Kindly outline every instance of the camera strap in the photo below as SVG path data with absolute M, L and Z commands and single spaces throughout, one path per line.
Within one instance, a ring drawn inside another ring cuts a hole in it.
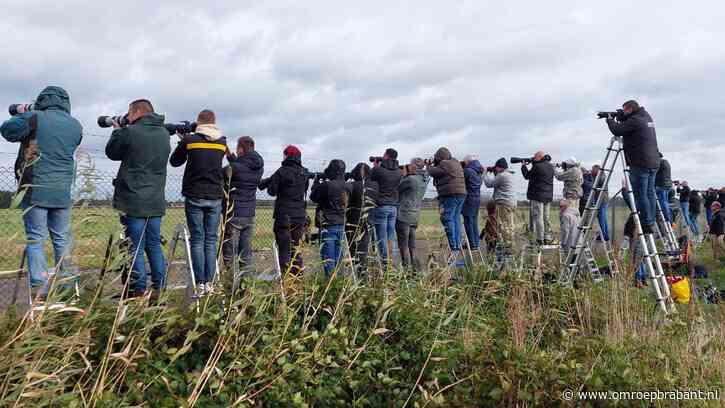
M 18 188 L 21 189 L 24 185 L 32 183 L 32 164 L 38 157 L 37 142 L 36 138 L 37 128 L 37 115 L 34 114 L 28 118 L 29 133 L 27 137 L 21 142 L 14 166 L 16 181 L 18 181 Z

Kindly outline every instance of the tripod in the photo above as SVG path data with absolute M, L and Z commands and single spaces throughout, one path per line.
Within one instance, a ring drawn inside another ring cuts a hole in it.
M 602 203 L 603 196 L 602 192 L 606 189 L 618 160 L 624 151 L 622 138 L 615 136 L 610 141 L 605 157 L 586 203 L 575 237 L 574 243 L 569 249 L 559 279 L 560 283 L 569 285 L 580 276 L 580 270 L 587 262 L 586 248 L 591 240 L 592 227 L 596 214 Z M 643 252 L 643 257 L 646 269 L 650 278 L 657 302 L 662 311 L 666 314 L 674 312 L 675 308 L 662 267 L 654 238 L 652 233 L 644 234 L 640 218 L 636 206 L 632 189 L 627 189 L 625 198 L 631 205 L 631 214 L 635 221 L 637 236 Z M 630 168 L 624 159 L 622 163 L 625 179 L 630 181 Z

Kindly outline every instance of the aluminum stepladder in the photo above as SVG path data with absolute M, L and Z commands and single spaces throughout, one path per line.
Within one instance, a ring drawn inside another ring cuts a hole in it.
M 601 194 L 607 187 L 617 162 L 623 154 L 623 143 L 621 137 L 612 137 L 599 173 L 595 181 L 588 199 L 576 233 L 575 244 L 568 251 L 566 261 L 562 269 L 559 280 L 561 284 L 571 285 L 579 276 L 584 259 L 586 243 L 590 242 L 594 217 L 601 204 L 603 194 Z M 630 214 L 634 217 L 638 239 L 643 250 L 643 257 L 646 269 L 649 275 L 658 305 L 665 314 L 674 312 L 675 308 L 662 267 L 654 238 L 652 233 L 644 234 L 632 190 L 628 188 L 626 192 L 628 201 L 632 206 Z M 625 159 L 622 163 L 625 180 L 630 181 L 630 170 Z M 599 181 L 604 176 L 604 183 Z
M 187 272 L 185 290 L 185 301 L 188 303 L 199 298 L 199 294 L 197 290 L 196 283 L 191 256 L 190 239 L 189 232 L 185 225 L 180 223 L 176 227 L 171 241 L 169 245 L 169 253 L 167 261 L 166 276 L 164 286 L 166 286 L 170 273 L 171 266 L 174 261 L 174 257 L 178 243 L 183 240 L 185 253 L 185 257 L 184 262 L 187 267 Z
M 681 251 L 675 234 L 671 224 L 665 218 L 658 199 L 657 199 L 657 233 L 663 244 L 666 254 L 670 259 L 679 257 Z M 663 232 L 661 226 L 665 227 Z
M 474 250 L 471 247 L 471 240 L 467 230 L 464 223 L 463 233 L 466 241 L 467 247 L 467 252 L 472 264 L 477 263 L 476 259 L 477 258 L 480 263 L 483 264 L 485 263 L 485 259 L 483 254 L 481 250 L 480 242 L 478 248 L 474 251 L 478 254 L 475 259 L 473 254 Z M 478 217 L 475 221 L 478 222 Z

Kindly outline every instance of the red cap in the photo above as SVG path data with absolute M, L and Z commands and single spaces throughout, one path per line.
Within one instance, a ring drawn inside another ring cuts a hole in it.
M 289 145 L 284 149 L 283 153 L 286 157 L 287 156 L 301 157 L 301 151 L 297 147 L 293 145 Z

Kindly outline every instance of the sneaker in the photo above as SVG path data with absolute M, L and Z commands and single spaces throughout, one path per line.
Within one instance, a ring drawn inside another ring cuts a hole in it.
M 210 282 L 209 282 L 205 284 L 205 294 L 210 294 L 208 295 L 214 294 L 214 288 L 212 283 Z
M 196 296 L 201 297 L 205 295 L 206 295 L 206 285 L 203 283 L 198 283 L 196 289 Z

